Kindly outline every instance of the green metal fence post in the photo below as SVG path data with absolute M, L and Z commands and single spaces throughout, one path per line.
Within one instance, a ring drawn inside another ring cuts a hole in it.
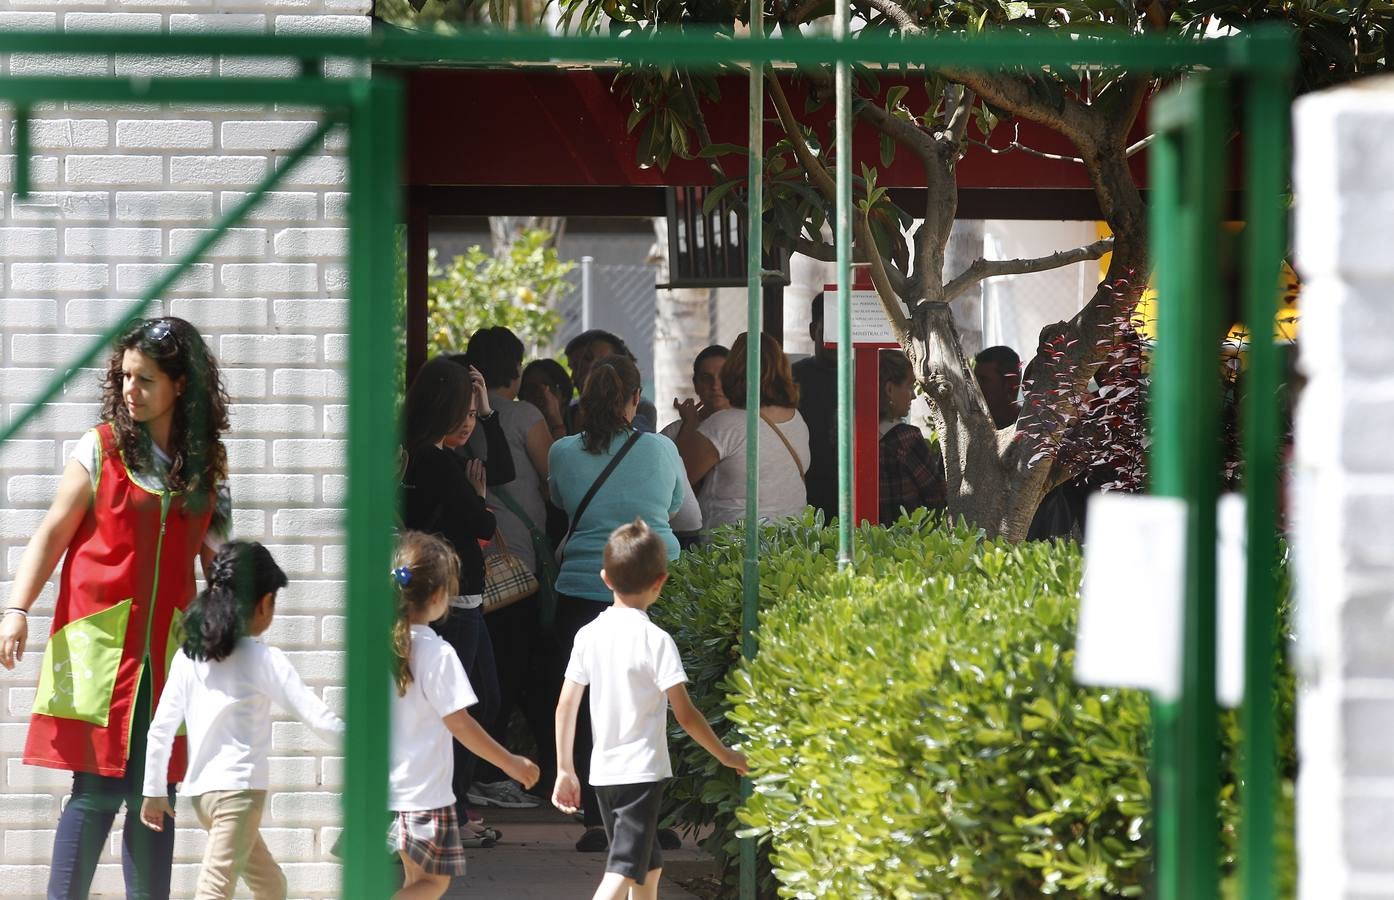
M 1286 212 L 1284 205 L 1288 95 L 1286 66 L 1278 71 L 1255 73 L 1245 82 L 1246 222 L 1245 322 L 1250 333 L 1243 412 L 1244 436 L 1244 481 L 1247 521 L 1244 699 L 1240 714 L 1242 726 L 1240 864 L 1244 900 L 1272 900 L 1276 895 L 1275 809 L 1278 790 L 1275 661 L 1280 651 L 1277 630 L 1277 498 L 1281 442 L 1279 414 L 1280 357 L 1274 338 L 1274 321 L 1279 308 L 1279 272 L 1285 241 Z M 1287 37 L 1277 33 L 1254 35 L 1259 57 L 1291 59 L 1292 47 Z
M 350 230 L 349 435 L 347 523 L 347 697 L 343 859 L 345 896 L 380 898 L 392 893 L 383 837 L 387 811 L 387 779 L 390 742 L 390 678 L 388 637 L 395 613 L 390 592 L 391 526 L 397 501 L 394 392 L 395 228 L 397 221 L 402 123 L 400 89 L 395 81 L 379 76 L 356 85 L 350 120 Z
M 1216 695 L 1216 505 L 1219 483 L 1219 344 L 1228 323 L 1221 322 L 1218 271 L 1221 188 L 1223 181 L 1223 82 L 1215 76 L 1200 76 L 1158 97 L 1152 108 L 1153 127 L 1159 134 L 1151 228 L 1164 253 L 1155 260 L 1159 281 L 1159 337 L 1153 377 L 1153 493 L 1184 499 L 1187 505 L 1180 697 L 1173 710 L 1159 702 L 1157 820 L 1158 897 L 1164 900 L 1212 900 L 1218 895 L 1219 833 L 1218 802 L 1218 734 Z
M 840 59 L 835 65 L 835 86 L 836 170 L 835 239 L 837 274 L 837 317 L 838 339 L 837 368 L 838 522 L 839 547 L 838 562 L 840 568 L 850 567 L 852 560 L 854 527 L 852 497 L 853 414 L 852 407 L 853 388 L 850 304 L 852 244 L 851 216 L 852 212 L 851 192 L 853 157 L 849 63 Z M 850 8 L 849 0 L 835 0 L 834 38 L 842 43 L 848 40 Z M 824 325 L 827 321 L 825 299 Z
M 743 569 L 742 654 L 749 661 L 757 652 L 755 633 L 758 623 L 759 586 L 759 516 L 758 512 L 761 376 L 763 231 L 763 178 L 764 72 L 762 64 L 751 63 L 749 76 L 748 161 L 747 357 L 746 378 L 746 469 L 745 547 Z M 743 838 L 740 847 L 740 900 L 754 900 L 757 890 L 757 858 L 754 838 Z M 749 41 L 763 41 L 763 7 L 757 2 L 752 5 Z M 752 789 L 749 779 L 742 779 L 741 799 L 748 799 Z

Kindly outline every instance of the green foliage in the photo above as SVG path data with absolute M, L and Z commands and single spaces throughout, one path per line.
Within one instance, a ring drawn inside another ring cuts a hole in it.
M 1070 677 L 1081 557 L 1073 545 L 987 541 L 977 530 L 941 526 L 936 517 L 921 510 L 888 528 L 861 528 L 851 571 L 836 571 L 836 532 L 812 519 L 761 529 L 760 653 L 751 664 L 739 660 L 742 532 L 724 529 L 707 550 L 680 558 L 653 616 L 678 641 L 696 701 L 726 740 L 739 740 L 752 763 L 756 795 L 740 810 L 737 780 L 678 731 L 673 736 L 677 777 L 669 789 L 668 817 L 686 826 L 715 825 L 708 847 L 724 864 L 734 861 L 741 822 L 762 844 L 762 896 L 982 898 L 1051 895 L 1082 897 L 1143 896 L 1150 876 L 1149 702 L 1143 693 L 1079 687 Z M 1285 778 L 1293 775 L 1290 671 L 1279 661 Z M 1237 808 L 1232 772 L 1222 798 L 1225 860 L 1232 864 Z M 1222 720 L 1227 768 L 1237 736 L 1233 715 Z
M 530 348 L 546 347 L 562 322 L 551 301 L 572 288 L 564 277 L 574 266 L 573 262 L 560 260 L 547 232 L 535 229 L 524 232 L 503 256 L 494 257 L 476 245 L 441 269 L 432 250 L 430 264 L 428 341 L 433 352 L 455 352 L 463 350 L 474 331 L 487 326 L 507 326 Z

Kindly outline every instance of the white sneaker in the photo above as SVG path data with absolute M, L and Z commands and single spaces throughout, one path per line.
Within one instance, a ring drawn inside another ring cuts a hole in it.
M 528 793 L 517 782 L 506 780 L 490 783 L 473 783 L 467 791 L 467 798 L 470 804 L 482 807 L 493 806 L 503 808 L 527 809 L 540 807 L 541 802 L 538 798 Z

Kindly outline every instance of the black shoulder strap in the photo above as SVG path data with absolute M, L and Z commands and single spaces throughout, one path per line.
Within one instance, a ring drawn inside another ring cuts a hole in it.
M 571 518 L 570 526 L 562 543 L 562 547 L 566 545 L 576 530 L 582 515 L 597 492 L 616 467 L 641 436 L 641 432 L 635 430 L 630 436 L 622 447 L 614 456 L 592 484 L 588 491 L 579 504 L 575 513 Z

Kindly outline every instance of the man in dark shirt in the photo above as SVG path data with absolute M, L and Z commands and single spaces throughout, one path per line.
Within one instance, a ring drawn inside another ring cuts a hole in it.
M 799 411 L 809 430 L 810 461 L 805 478 L 808 503 L 822 511 L 825 523 L 831 521 L 838 509 L 837 430 L 837 348 L 825 346 L 823 321 L 824 294 L 820 291 L 812 301 L 809 333 L 814 345 L 813 355 L 793 364 L 792 372 L 799 388 Z
M 1021 365 L 1019 356 L 1011 347 L 999 345 L 982 350 L 975 357 L 974 373 L 982 391 L 995 426 L 999 430 L 1008 427 L 1017 421 L 1020 411 L 1017 395 L 1021 380 Z
M 579 419 L 579 396 L 583 392 L 586 379 L 592 366 L 595 362 L 608 356 L 617 355 L 625 356 L 637 364 L 637 358 L 620 337 L 600 329 L 592 329 L 579 335 L 568 342 L 564 350 L 578 395 L 567 410 L 568 433 L 578 433 L 581 429 Z M 657 412 L 653 403 L 642 396 L 632 424 L 637 431 L 649 433 L 656 432 Z

